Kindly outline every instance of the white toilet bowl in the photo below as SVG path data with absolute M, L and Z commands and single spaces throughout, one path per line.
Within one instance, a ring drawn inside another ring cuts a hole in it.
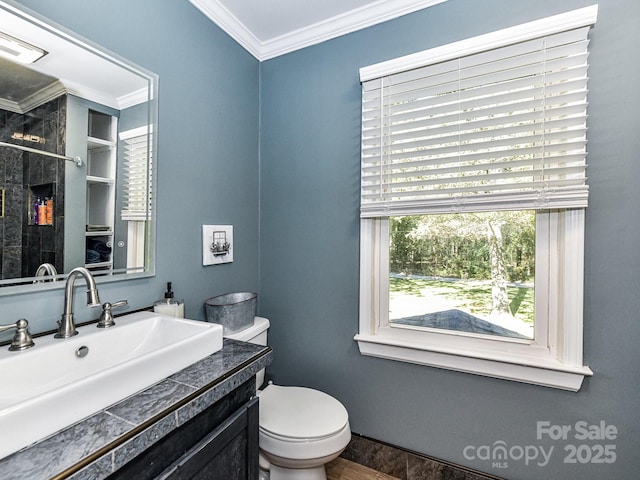
M 349 443 L 351 436 L 347 410 L 339 401 L 328 394 L 308 388 L 269 384 L 264 390 L 258 391 L 260 412 L 259 428 L 260 466 L 263 470 L 269 470 L 270 480 L 326 480 L 325 464 L 339 456 Z M 227 336 L 227 338 L 266 345 L 269 322 L 266 318 L 256 317 L 253 325 L 245 330 Z M 264 377 L 264 369 L 256 375 L 257 388 L 262 385 Z
M 303 387 L 289 387 L 270 384 L 263 391 L 259 392 L 260 402 L 259 440 L 261 455 L 261 467 L 270 469 L 270 480 L 326 480 L 325 464 L 340 455 L 350 441 L 351 435 L 347 411 L 341 403 L 326 393 Z

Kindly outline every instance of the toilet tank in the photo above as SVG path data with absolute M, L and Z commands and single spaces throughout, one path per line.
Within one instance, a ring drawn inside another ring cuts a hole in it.
M 270 325 L 269 320 L 265 318 L 256 316 L 252 325 L 240 331 L 233 334 L 225 335 L 226 338 L 267 346 L 267 331 Z M 261 369 L 256 375 L 256 387 L 259 388 L 264 382 L 265 369 Z

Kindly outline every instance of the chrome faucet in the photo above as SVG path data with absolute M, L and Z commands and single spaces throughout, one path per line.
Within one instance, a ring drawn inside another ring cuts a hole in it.
M 78 334 L 73 319 L 73 290 L 75 279 L 80 275 L 84 277 L 87 287 L 87 305 L 92 307 L 101 305 L 95 280 L 89 270 L 83 267 L 75 267 L 69 274 L 66 281 L 65 290 L 65 301 L 64 310 L 59 323 L 58 331 L 53 338 L 67 338 Z
M 5 325 L 0 325 L 0 333 L 15 327 L 16 331 L 9 348 L 10 351 L 20 351 L 32 347 L 34 343 L 28 328 L 28 321 L 25 319 L 20 319 L 15 324 Z
M 35 274 L 36 280 L 32 283 L 40 283 L 48 281 L 56 281 L 55 277 L 58 273 L 54 265 L 47 263 L 43 263 L 37 269 Z M 53 277 L 49 279 L 45 279 L 46 276 L 50 276 Z

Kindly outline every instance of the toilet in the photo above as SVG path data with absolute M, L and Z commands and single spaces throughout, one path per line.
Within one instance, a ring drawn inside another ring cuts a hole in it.
M 259 428 L 260 470 L 269 471 L 269 480 L 326 480 L 325 464 L 339 456 L 352 438 L 346 409 L 340 402 L 330 395 L 310 388 L 291 386 L 281 386 L 270 383 L 257 393 L 260 399 Z M 237 333 L 226 335 L 226 338 L 266 345 L 269 320 L 256 316 L 253 325 Z M 258 390 L 264 381 L 264 369 L 256 374 L 256 383 Z

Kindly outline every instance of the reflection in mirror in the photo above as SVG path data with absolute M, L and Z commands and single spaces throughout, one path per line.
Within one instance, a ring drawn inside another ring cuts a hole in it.
M 86 266 L 101 282 L 154 274 L 155 251 L 153 199 L 156 193 L 152 178 L 152 161 L 155 155 L 154 126 L 157 120 L 157 76 L 10 1 L 0 0 L 0 189 L 2 196 L 0 225 L 0 295 L 63 286 L 62 278 L 75 267 Z

